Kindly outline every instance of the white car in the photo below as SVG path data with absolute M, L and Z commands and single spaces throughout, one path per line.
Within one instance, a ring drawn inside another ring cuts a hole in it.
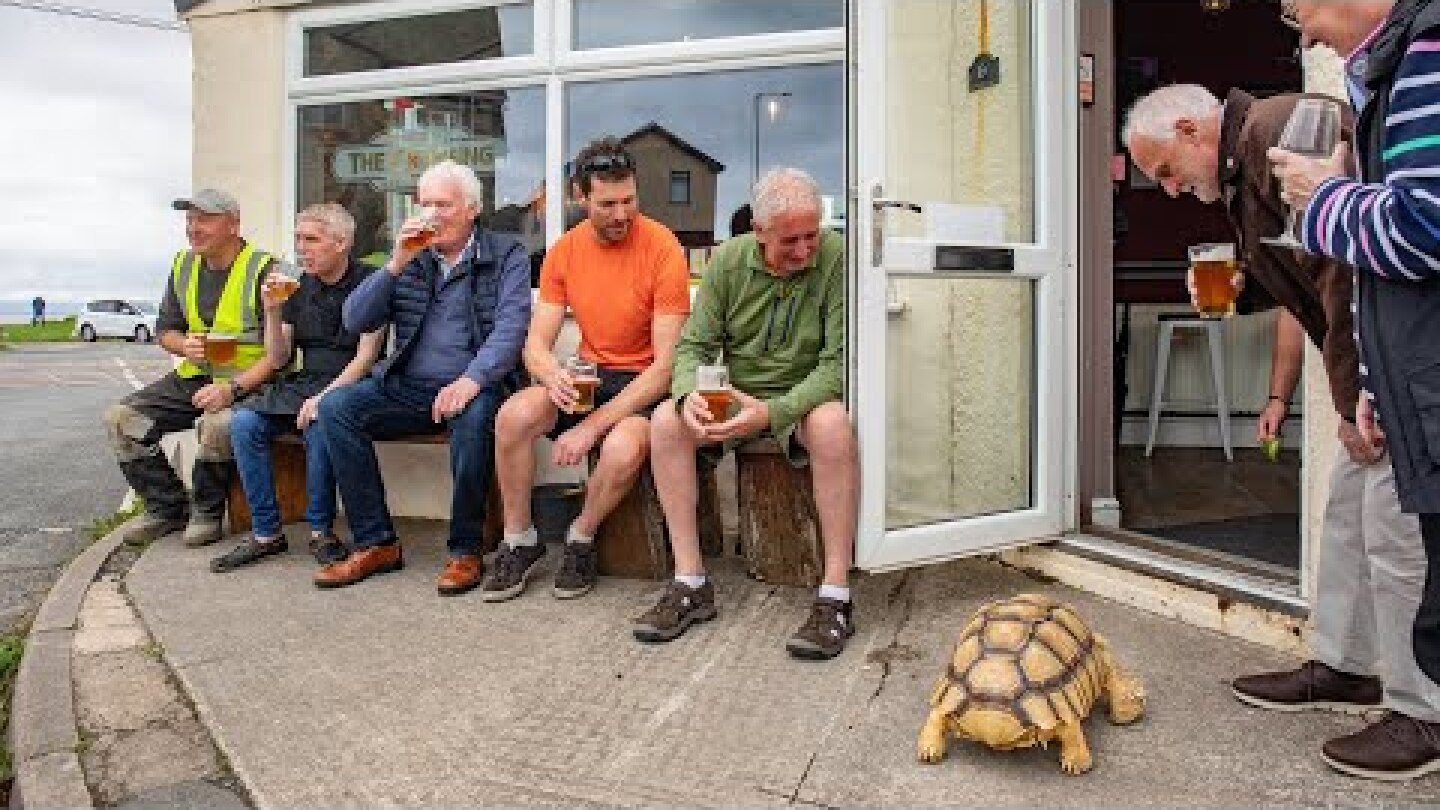
M 92 342 L 102 337 L 118 337 L 140 342 L 150 342 L 154 336 L 156 314 L 152 305 L 117 299 L 101 299 L 87 302 L 77 317 L 74 335 L 84 341 Z

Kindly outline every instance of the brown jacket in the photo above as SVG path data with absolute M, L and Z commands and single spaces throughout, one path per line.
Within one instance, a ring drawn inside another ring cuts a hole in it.
M 1218 164 L 1227 212 L 1238 239 L 1238 255 L 1248 280 L 1237 306 L 1242 313 L 1282 306 L 1294 315 L 1323 356 L 1334 406 L 1343 419 L 1353 421 L 1359 386 L 1358 353 L 1354 342 L 1351 307 L 1353 271 L 1348 265 L 1330 259 L 1261 243 L 1260 237 L 1278 235 L 1287 225 L 1287 213 L 1265 152 L 1279 142 L 1286 122 L 1301 94 L 1286 94 L 1258 100 L 1241 91 L 1233 89 L 1227 98 L 1222 117 Z M 1353 123 L 1346 107 L 1342 138 L 1352 141 Z

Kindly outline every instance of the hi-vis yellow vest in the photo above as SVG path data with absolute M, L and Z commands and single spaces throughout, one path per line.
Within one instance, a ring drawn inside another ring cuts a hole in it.
M 256 297 L 260 274 L 272 259 L 269 254 L 246 244 L 232 263 L 225 286 L 217 303 L 213 323 L 207 325 L 199 314 L 198 293 L 200 273 L 205 272 L 201 256 L 189 250 L 177 252 L 172 265 L 172 285 L 185 313 L 188 331 L 211 331 L 237 335 L 238 343 L 234 363 L 222 369 L 215 369 L 212 376 L 222 380 L 249 367 L 265 355 L 256 315 Z M 182 378 L 211 374 L 212 370 L 183 359 L 175 371 Z

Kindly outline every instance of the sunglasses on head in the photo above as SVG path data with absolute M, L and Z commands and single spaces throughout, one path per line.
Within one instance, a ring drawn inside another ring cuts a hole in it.
M 628 170 L 633 169 L 635 165 L 633 160 L 627 152 L 595 155 L 585 160 L 579 167 L 580 173 L 593 174 L 617 170 Z

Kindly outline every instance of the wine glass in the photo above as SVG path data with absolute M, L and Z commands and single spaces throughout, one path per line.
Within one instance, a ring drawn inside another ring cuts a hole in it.
M 1341 112 L 1337 102 L 1328 99 L 1304 98 L 1298 101 L 1284 128 L 1281 138 L 1277 146 L 1281 149 L 1309 158 L 1327 158 L 1331 156 L 1339 140 L 1341 124 Z M 1259 241 L 1269 245 L 1299 249 L 1303 247 L 1295 235 L 1299 229 L 1299 218 L 1303 213 L 1290 206 L 1285 233 L 1275 237 L 1264 237 Z

